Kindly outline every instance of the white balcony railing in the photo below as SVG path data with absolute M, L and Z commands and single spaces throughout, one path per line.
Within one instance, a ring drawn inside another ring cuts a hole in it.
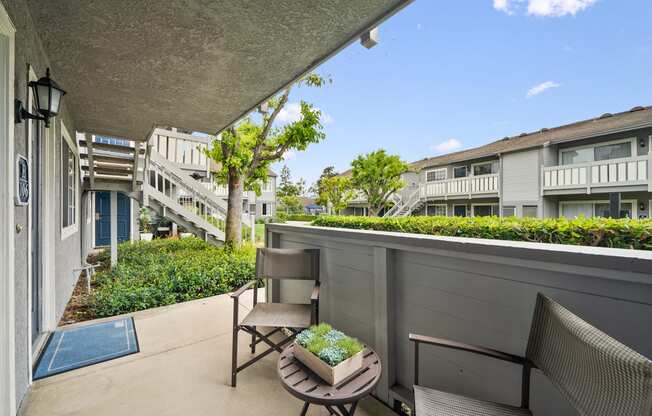
M 542 168 L 542 176 L 543 190 L 556 190 L 586 188 L 587 193 L 595 187 L 647 184 L 649 179 L 648 164 L 648 155 L 627 158 L 606 160 L 577 164 L 547 167 Z
M 420 194 L 421 198 L 426 198 L 441 197 L 445 198 L 455 196 L 466 196 L 486 194 L 496 194 L 499 190 L 499 183 L 498 174 L 491 174 L 487 175 L 472 176 L 427 183 L 420 185 Z

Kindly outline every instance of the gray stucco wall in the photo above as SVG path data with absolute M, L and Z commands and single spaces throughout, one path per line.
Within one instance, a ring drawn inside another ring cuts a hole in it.
M 266 227 L 268 246 L 287 248 L 321 248 L 321 313 L 324 320 L 370 344 L 380 353 L 385 374 L 376 393 L 383 400 L 389 401 L 411 386 L 414 366 L 413 347 L 408 341 L 409 332 L 443 337 L 524 355 L 536 295 L 539 291 L 553 298 L 587 321 L 648 357 L 652 357 L 652 333 L 648 330 L 652 325 L 652 252 L 430 236 L 273 224 Z M 426 347 L 421 351 L 421 384 L 455 393 L 518 405 L 520 396 L 520 367 L 467 353 Z M 576 414 L 551 384 L 537 370 L 532 375 L 532 412 L 541 416 L 570 416 Z M 272 284 L 269 296 L 283 301 L 303 302 L 310 297 L 310 283 L 287 281 L 277 286 Z
M 15 223 L 24 227 L 23 231 L 15 235 L 15 322 L 16 396 L 17 404 L 20 404 L 28 388 L 30 365 L 28 324 L 29 320 L 28 301 L 29 296 L 28 289 L 28 208 L 17 206 L 15 210 Z M 26 104 L 26 100 L 28 78 L 27 65 L 31 65 L 38 76 L 43 76 L 49 63 L 35 29 L 30 13 L 24 0 L 0 0 L 5 8 L 16 30 L 15 37 L 15 97 Z M 55 217 L 57 221 L 55 238 L 58 243 L 56 248 L 57 280 L 57 311 L 61 310 L 68 298 L 72 267 L 79 265 L 80 237 L 72 237 L 64 242 L 60 241 L 60 214 L 58 209 Z M 15 153 L 27 156 L 28 150 L 26 122 L 15 125 Z M 74 126 L 66 107 L 64 98 L 59 118 L 64 120 L 69 131 L 74 135 Z M 57 172 L 61 169 L 57 162 Z M 57 74 L 51 74 L 55 80 Z M 59 180 L 56 187 L 59 189 Z

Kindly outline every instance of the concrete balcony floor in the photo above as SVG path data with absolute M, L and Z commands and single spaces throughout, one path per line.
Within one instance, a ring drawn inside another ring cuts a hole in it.
M 230 371 L 232 304 L 228 294 L 140 312 L 133 313 L 140 346 L 139 353 L 36 381 L 23 404 L 21 414 L 25 416 L 88 415 L 98 416 L 123 414 L 132 415 L 196 415 L 271 415 L 288 416 L 300 414 L 302 403 L 285 391 L 276 377 L 276 362 L 278 354 L 274 353 L 239 374 L 237 389 L 229 387 Z M 356 415 L 394 415 L 392 411 L 373 398 L 367 398 L 361 402 Z M 250 356 L 247 346 L 248 336 L 241 332 L 240 340 L 241 362 Z M 243 294 L 240 316 L 245 315 L 252 301 L 252 292 Z M 312 406 L 307 415 L 328 415 L 325 409 Z

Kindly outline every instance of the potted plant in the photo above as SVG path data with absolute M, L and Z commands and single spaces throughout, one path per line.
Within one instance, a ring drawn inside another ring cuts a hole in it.
M 151 230 L 151 219 L 149 211 L 146 207 L 142 207 L 139 213 L 140 235 L 140 239 L 144 241 L 151 241 L 153 237 Z
M 361 369 L 363 362 L 363 352 L 364 346 L 357 340 L 346 335 L 340 331 L 334 329 L 325 322 L 305 330 L 297 335 L 294 347 L 294 356 L 305 365 L 327 382 L 332 385 L 339 383 L 357 371 Z

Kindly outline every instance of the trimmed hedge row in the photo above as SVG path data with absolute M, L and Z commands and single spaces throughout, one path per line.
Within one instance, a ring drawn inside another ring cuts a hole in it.
M 156 239 L 150 242 L 143 241 L 131 243 L 123 243 L 118 246 L 118 263 L 114 268 L 109 268 L 110 256 L 107 249 L 98 257 L 104 268 L 94 275 L 94 289 L 89 300 L 89 311 L 96 317 L 104 317 L 216 295 L 233 291 L 255 276 L 255 246 L 247 245 L 235 250 L 213 246 L 195 237 L 180 239 Z
M 318 226 L 385 231 L 490 239 L 578 245 L 647 250 L 652 250 L 652 220 L 640 220 L 597 218 L 580 218 L 571 220 L 563 218 L 545 219 L 528 218 L 468 217 L 454 217 L 416 216 L 395 218 L 362 217 L 356 216 L 320 216 L 312 221 L 312 225 Z

